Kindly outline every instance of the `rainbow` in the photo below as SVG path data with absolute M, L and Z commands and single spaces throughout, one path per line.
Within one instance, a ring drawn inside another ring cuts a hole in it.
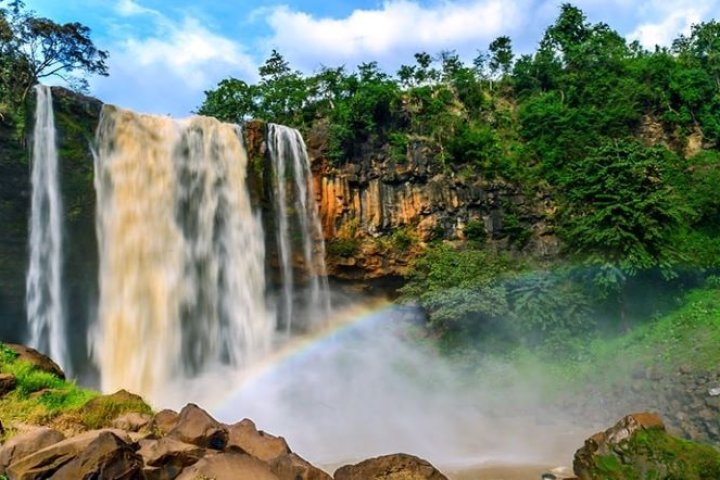
M 238 373 L 238 377 L 233 380 L 234 387 L 230 389 L 229 393 L 221 398 L 214 401 L 211 398 L 207 405 L 214 411 L 226 411 L 231 405 L 230 400 L 243 390 L 257 382 L 266 380 L 282 370 L 289 369 L 304 361 L 309 357 L 324 350 L 341 338 L 362 327 L 387 319 L 387 314 L 396 310 L 399 306 L 385 299 L 375 299 L 338 310 L 327 323 L 327 326 L 312 333 L 292 338 L 271 354 Z

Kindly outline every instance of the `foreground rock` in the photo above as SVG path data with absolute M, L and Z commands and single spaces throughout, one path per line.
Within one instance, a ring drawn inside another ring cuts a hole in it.
M 4 475 L 8 466 L 12 463 L 45 448 L 65 440 L 65 436 L 61 433 L 50 428 L 44 427 L 39 427 L 28 432 L 15 436 L 3 445 L 0 449 L 0 475 Z
M 148 480 L 157 480 L 172 479 L 178 476 L 184 468 L 194 464 L 203 457 L 206 453 L 204 449 L 197 446 L 185 443 L 169 438 L 162 438 L 157 440 L 142 440 L 140 443 L 140 449 L 138 452 L 145 464 L 144 474 Z
M 720 479 L 720 453 L 711 447 L 673 437 L 667 433 L 663 421 L 658 415 L 650 413 L 639 413 L 624 417 L 614 426 L 606 431 L 597 433 L 585 441 L 585 445 L 576 452 L 573 465 L 575 473 L 581 480 L 609 480 L 668 479 L 699 480 Z
M 56 376 L 62 379 L 65 379 L 65 375 L 62 370 L 53 360 L 34 349 L 26 346 L 15 344 L 3 344 L 8 348 L 17 354 L 17 359 L 32 364 L 37 369 Z
M 315 467 L 305 460 L 294 453 L 290 453 L 276 458 L 270 463 L 271 471 L 281 480 L 332 480 L 332 477 L 325 472 Z
M 8 374 L 0 374 L 0 398 L 1 398 L 15 389 L 17 381 L 14 375 Z
M 99 438 L 105 433 L 110 433 L 127 444 L 131 441 L 125 432 L 117 430 L 97 430 L 84 433 L 48 446 L 12 462 L 7 469 L 8 476 L 14 480 L 39 480 L 48 478 L 54 474 L 60 469 L 78 458 Z
M 343 466 L 334 473 L 334 480 L 446 480 L 448 479 L 427 461 L 411 455 L 403 454 L 394 454 L 366 460 L 355 465 Z
M 179 441 L 191 444 L 205 448 L 209 448 L 217 450 L 223 450 L 227 444 L 228 438 L 228 433 L 224 426 L 211 417 L 206 411 L 193 404 L 189 404 L 182 409 L 178 418 L 176 426 L 169 432 L 168 436 Z
M 245 419 L 240 422 L 228 427 L 229 437 L 227 448 L 234 448 L 266 462 L 270 462 L 277 458 L 290 453 L 290 449 L 284 438 L 271 435 L 262 431 L 258 431 L 254 423 L 250 419 Z
M 227 480 L 279 480 L 277 476 L 271 471 L 268 465 L 261 461 L 248 455 L 235 453 L 225 453 L 203 458 L 192 466 L 184 470 L 177 480 L 196 480 L 200 479 Z
M 104 431 L 94 440 L 75 458 L 59 469 L 52 477 L 55 480 L 101 479 L 106 480 L 141 480 L 142 460 L 131 445 L 110 431 Z

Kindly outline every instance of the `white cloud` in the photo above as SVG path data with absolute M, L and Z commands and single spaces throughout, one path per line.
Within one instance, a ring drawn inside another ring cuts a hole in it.
M 664 0 L 654 0 L 643 5 L 639 10 L 640 23 L 626 36 L 630 40 L 637 40 L 646 48 L 653 49 L 656 45 L 668 46 L 681 34 L 687 34 L 690 30 L 691 26 L 709 18 L 720 9 L 720 1 L 714 0 L 677 0 L 673 2 L 668 2 Z
M 221 79 L 231 75 L 251 80 L 255 76 L 256 66 L 254 61 L 237 42 L 209 30 L 194 19 L 188 18 L 176 22 L 160 13 L 142 6 L 131 0 L 124 0 L 115 5 L 128 15 L 146 15 L 152 22 L 151 36 L 129 35 L 111 45 L 110 77 L 97 79 L 93 84 L 93 91 L 105 101 L 153 113 L 169 113 L 175 115 L 186 115 L 201 104 L 204 90 L 211 88 Z
M 137 3 L 133 0 L 119 0 L 115 6 L 115 10 L 119 15 L 124 16 L 131 16 L 147 14 L 160 15 L 158 11 L 148 8 L 142 6 Z
M 444 2 L 427 7 L 410 0 L 387 0 L 377 9 L 353 11 L 349 16 L 339 19 L 317 17 L 285 6 L 274 8 L 266 19 L 274 34 L 268 40 L 268 45 L 281 51 L 293 62 L 304 68 L 312 68 L 321 62 L 327 64 L 354 62 L 374 59 L 384 63 L 391 63 L 400 56 L 423 50 L 435 53 L 443 49 L 473 50 L 486 47 L 488 42 L 499 35 L 509 34 L 518 29 L 527 18 L 522 11 L 522 6 L 528 1 L 486 0 L 473 0 L 461 2 Z

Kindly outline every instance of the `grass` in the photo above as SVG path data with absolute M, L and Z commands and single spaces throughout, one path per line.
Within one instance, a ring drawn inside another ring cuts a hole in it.
M 4 441 L 15 433 L 13 423 L 50 425 L 62 430 L 80 430 L 107 427 L 117 417 L 127 412 L 152 413 L 150 407 L 137 397 L 127 394 L 101 396 L 98 392 L 80 387 L 73 382 L 63 380 L 51 374 L 36 369 L 32 364 L 17 360 L 14 352 L 0 343 L 0 373 L 8 373 L 14 375 L 17 381 L 17 388 L 0 399 L 0 417 L 7 428 Z

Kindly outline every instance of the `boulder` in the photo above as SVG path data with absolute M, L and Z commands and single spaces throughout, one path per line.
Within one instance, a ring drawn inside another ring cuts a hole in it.
M 224 426 L 211 417 L 208 413 L 196 405 L 192 404 L 188 404 L 180 412 L 176 426 L 168 433 L 168 437 L 205 448 L 220 450 L 224 449 L 228 440 L 228 433 Z
M 339 468 L 334 475 L 334 480 L 449 480 L 427 461 L 411 455 L 403 454 L 393 454 L 369 459 L 355 465 L 349 465 Z
M 53 480 L 101 479 L 106 480 L 142 480 L 142 459 L 135 451 L 132 445 L 128 443 L 110 431 L 100 433 L 79 455 L 63 466 L 52 476 Z
M 112 394 L 99 396 L 89 401 L 81 408 L 80 413 L 84 422 L 88 428 L 95 429 L 110 427 L 121 416 L 129 413 L 148 414 L 152 412 L 150 406 L 146 404 L 142 398 L 125 390 L 120 390 Z
M 171 480 L 178 476 L 184 468 L 194 464 L 205 455 L 206 451 L 202 448 L 166 437 L 158 440 L 144 440 L 140 441 L 140 449 L 138 453 L 143 459 L 145 466 L 144 473 L 148 479 L 157 480 Z
M 111 427 L 114 428 L 124 430 L 130 432 L 138 432 L 149 428 L 153 419 L 153 417 L 147 414 L 131 412 L 117 418 L 111 422 Z
M 229 437 L 227 445 L 227 449 L 238 449 L 243 452 L 253 456 L 265 462 L 269 462 L 276 458 L 292 453 L 286 441 L 281 437 L 276 437 L 262 431 L 258 431 L 254 423 L 250 419 L 245 419 L 240 422 L 228 427 Z
M 6 469 L 10 464 L 23 458 L 33 453 L 64 440 L 65 436 L 61 433 L 50 428 L 44 427 L 39 427 L 18 435 L 17 435 L 6 442 L 0 449 L 0 475 L 4 474 Z
M 268 465 L 255 458 L 248 455 L 235 453 L 223 453 L 203 458 L 192 466 L 185 469 L 176 480 L 196 480 L 204 478 L 216 480 L 279 480 L 277 476 L 271 471 Z
M 65 375 L 61 368 L 50 358 L 34 349 L 29 347 L 17 344 L 3 344 L 8 348 L 17 354 L 17 360 L 28 362 L 38 369 L 54 375 L 62 379 L 65 379 Z
M 608 430 L 596 434 L 586 440 L 584 446 L 576 452 L 573 464 L 574 472 L 580 480 L 610 479 L 625 480 L 644 478 L 681 478 L 685 480 L 701 480 L 720 477 L 720 452 L 707 445 L 703 445 L 676 438 L 667 433 L 663 421 L 658 415 L 651 413 L 637 413 L 625 417 Z
M 167 409 L 159 412 L 153 417 L 152 426 L 153 430 L 157 431 L 160 435 L 166 435 L 177 425 L 179 414 L 172 410 Z
M 126 433 L 120 430 L 93 430 L 59 442 L 44 448 L 11 463 L 7 469 L 8 476 L 14 480 L 39 480 L 48 478 L 83 452 L 97 439 L 104 433 L 108 432 L 113 434 L 126 443 L 130 440 Z
M 290 453 L 276 458 L 270 462 L 270 466 L 273 473 L 281 480 L 332 480 L 332 476 L 312 465 L 304 459 L 293 453 Z
M 14 390 L 17 384 L 16 377 L 11 374 L 4 374 L 0 373 L 0 399 L 4 396 Z

